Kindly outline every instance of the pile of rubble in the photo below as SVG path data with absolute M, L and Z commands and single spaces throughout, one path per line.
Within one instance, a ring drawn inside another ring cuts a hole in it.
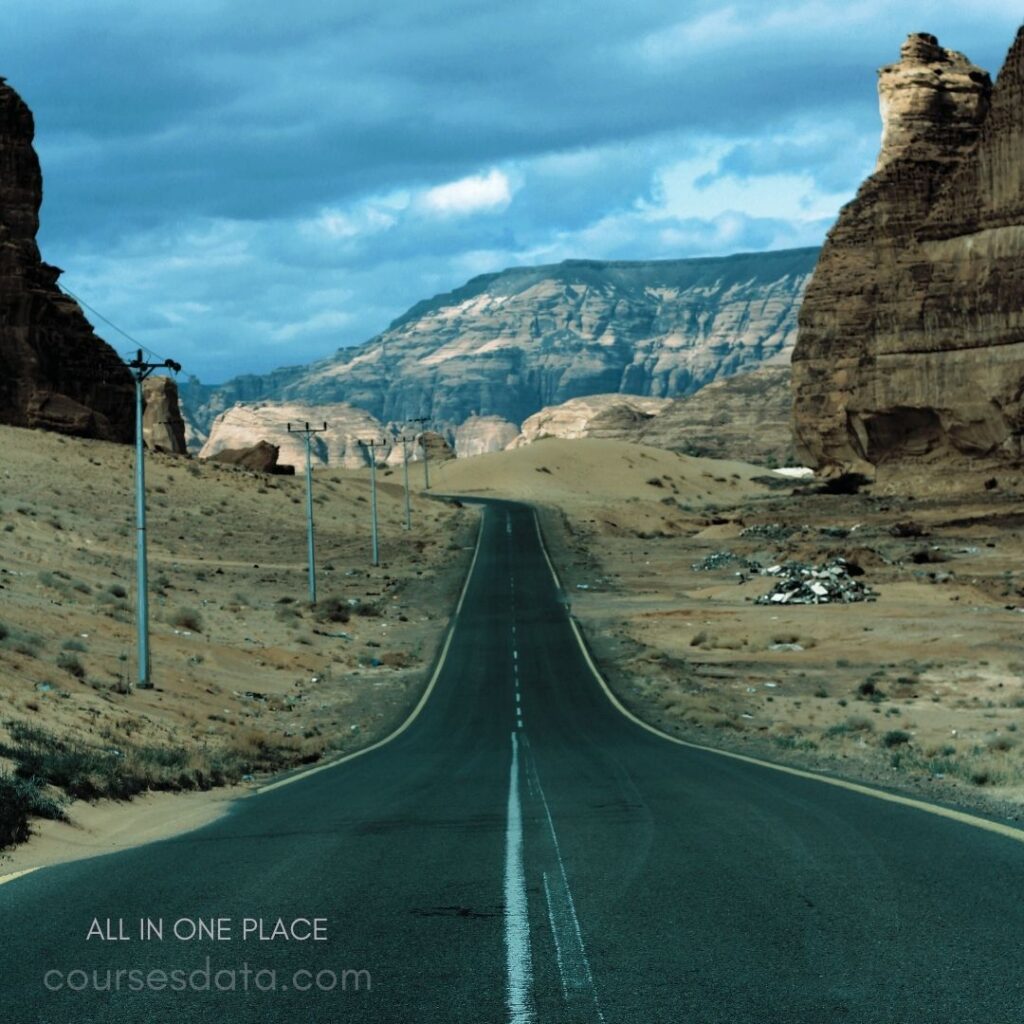
M 770 592 L 757 598 L 756 604 L 804 604 L 851 603 L 876 600 L 877 596 L 870 588 L 852 576 L 847 562 L 841 558 L 824 565 L 816 566 L 797 563 L 773 566 L 764 570 L 764 574 L 776 577 L 776 583 Z

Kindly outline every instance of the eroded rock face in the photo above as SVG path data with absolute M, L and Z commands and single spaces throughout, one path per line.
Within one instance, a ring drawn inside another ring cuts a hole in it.
M 675 400 L 658 415 L 643 426 L 635 439 L 640 443 L 702 457 L 736 460 L 762 465 L 792 465 L 797 461 L 791 425 L 791 375 L 789 367 L 767 367 L 711 383 L 694 395 Z
M 222 450 L 251 448 L 263 440 L 280 448 L 279 463 L 305 471 L 305 443 L 301 435 L 288 432 L 287 425 L 299 426 L 308 422 L 312 427 L 320 427 L 326 421 L 328 429 L 313 436 L 311 450 L 313 466 L 338 466 L 346 468 L 360 468 L 368 465 L 367 453 L 359 441 L 386 440 L 386 446 L 375 450 L 376 462 L 385 463 L 392 447 L 391 438 L 378 421 L 362 410 L 343 403 L 320 405 L 262 402 L 249 405 L 240 403 L 216 418 L 208 439 L 199 454 L 199 458 L 210 458 Z
M 519 435 L 519 429 L 516 424 L 497 416 L 470 416 L 454 430 L 455 454 L 461 458 L 474 456 L 503 450 Z
M 143 383 L 143 439 L 148 448 L 172 454 L 187 454 L 185 427 L 179 407 L 177 386 L 173 380 L 165 376 L 149 376 Z
M 768 367 L 745 374 L 741 374 L 708 384 L 695 394 L 677 399 L 655 399 L 616 395 L 591 396 L 546 409 L 524 421 L 522 432 L 509 447 L 519 447 L 550 436 L 571 439 L 589 437 L 627 441 L 704 457 L 738 460 L 767 465 L 791 464 L 795 458 L 790 421 L 791 399 L 789 367 Z
M 878 89 L 883 131 L 876 171 L 895 160 L 905 157 L 917 160 L 955 161 L 966 147 L 972 143 L 987 112 L 991 88 L 990 75 L 974 65 L 961 53 L 941 48 L 933 35 L 916 33 L 909 36 L 901 48 L 901 61 L 879 69 Z
M 900 64 L 882 71 L 883 104 L 897 119 L 882 135 L 892 152 L 883 152 L 877 171 L 863 184 L 830 233 L 801 310 L 799 336 L 793 359 L 794 430 L 806 463 L 826 472 L 896 473 L 909 466 L 952 466 L 1019 459 L 1024 419 L 1024 29 L 1011 48 L 994 89 L 985 73 L 937 46 L 932 37 L 910 37 Z
M 42 262 L 36 240 L 42 191 L 41 169 L 33 146 L 34 126 L 32 114 L 16 92 L 0 77 L 0 422 L 116 441 L 131 441 L 134 428 L 134 387 L 129 372 L 115 352 L 96 335 L 75 301 L 63 294 L 56 285 L 61 270 Z
M 418 437 L 418 446 L 421 454 L 425 453 L 431 463 L 439 463 L 448 461 L 456 457 L 456 453 L 443 435 L 434 431 L 424 431 Z
M 472 416 L 494 416 L 516 425 L 542 408 L 585 395 L 609 393 L 662 397 L 692 393 L 708 382 L 770 362 L 787 363 L 795 340 L 797 308 L 818 253 L 813 248 L 711 258 L 644 262 L 567 261 L 556 265 L 516 268 L 475 278 L 461 288 L 417 304 L 374 339 L 309 366 L 286 368 L 265 377 L 241 377 L 215 388 L 193 383 L 182 390 L 197 432 L 203 432 L 214 415 L 237 400 L 282 399 L 318 403 L 344 401 L 365 409 L 383 422 L 405 423 L 426 415 L 435 429 L 452 430 Z
M 283 465 L 279 463 L 279 447 L 263 440 L 250 447 L 238 449 L 224 448 L 208 458 L 212 461 L 232 465 L 258 472 L 274 475 L 295 475 L 294 465 Z
M 606 394 L 574 399 L 560 405 L 545 408 L 524 421 L 521 432 L 509 447 L 519 447 L 547 437 L 574 439 L 586 437 L 600 437 L 632 441 L 645 424 L 671 404 L 673 400 L 613 394 Z

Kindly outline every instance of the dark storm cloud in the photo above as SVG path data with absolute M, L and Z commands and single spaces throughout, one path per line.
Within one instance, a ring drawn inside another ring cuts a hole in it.
M 152 332 L 192 360 L 204 377 L 307 359 L 368 336 L 409 304 L 483 269 L 570 256 L 644 258 L 795 244 L 820 239 L 833 213 L 870 168 L 879 136 L 873 71 L 893 59 L 906 32 L 925 29 L 994 71 L 1011 40 L 1019 15 L 1008 3 L 982 0 L 970 12 L 926 0 L 887 6 L 874 0 L 716 3 L 672 0 L 541 2 L 306 0 L 283 3 L 227 1 L 7 0 L 0 70 L 34 108 L 46 186 L 41 240 L 47 253 L 115 319 Z M 429 190 L 467 178 L 440 206 Z

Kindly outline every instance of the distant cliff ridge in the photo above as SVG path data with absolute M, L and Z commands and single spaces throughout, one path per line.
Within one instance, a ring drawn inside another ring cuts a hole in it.
M 1020 461 L 1024 422 L 1024 28 L 1016 36 L 994 88 L 987 73 L 925 33 L 910 36 L 902 47 L 900 61 L 881 70 L 878 87 L 885 124 L 878 166 L 832 228 L 801 308 L 799 336 L 793 358 L 794 428 L 801 457 L 823 472 L 905 472 L 913 467 L 952 467 L 974 463 Z
M 819 250 L 807 248 L 713 258 L 642 262 L 567 261 L 556 265 L 516 268 L 477 277 L 460 288 L 415 305 L 369 342 L 305 367 L 289 367 L 265 376 L 245 376 L 213 388 L 195 382 L 182 388 L 182 398 L 194 430 L 207 434 L 214 418 L 237 401 L 288 400 L 322 404 L 343 401 L 364 409 L 382 422 L 428 417 L 433 424 L 452 430 L 472 416 L 494 416 L 518 424 L 542 408 L 582 396 L 609 392 L 658 397 L 690 394 L 712 381 L 767 364 L 788 364 L 796 333 L 797 310 Z

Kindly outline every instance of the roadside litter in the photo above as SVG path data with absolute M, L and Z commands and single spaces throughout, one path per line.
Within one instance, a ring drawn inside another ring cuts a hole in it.
M 837 559 L 825 565 L 809 565 L 793 562 L 764 569 L 764 574 L 776 577 L 776 583 L 770 592 L 757 598 L 755 603 L 764 605 L 777 604 L 798 604 L 813 605 L 829 603 L 851 603 L 877 600 L 876 593 L 851 575 L 848 563 L 842 559 Z

